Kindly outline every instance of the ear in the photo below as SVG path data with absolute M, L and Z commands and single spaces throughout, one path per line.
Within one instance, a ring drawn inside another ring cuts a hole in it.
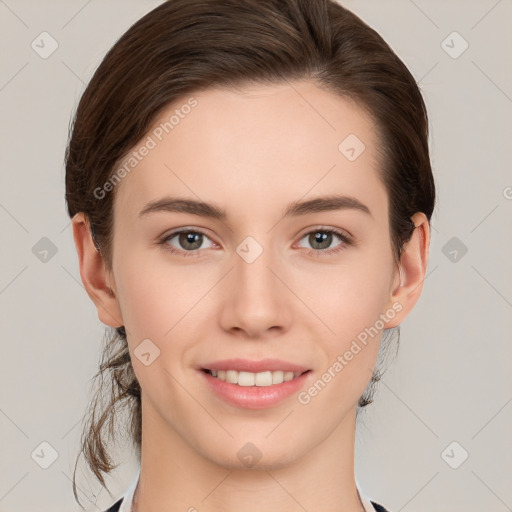
M 418 300 L 422 290 L 428 262 L 428 255 L 430 243 L 430 230 L 428 220 L 424 213 L 418 212 L 411 219 L 415 226 L 414 231 L 410 239 L 403 247 L 400 259 L 400 272 L 396 273 L 392 287 L 393 291 L 389 299 L 388 306 L 398 313 L 385 324 L 385 328 L 397 327 L 407 316 L 413 308 Z
M 72 224 L 74 240 L 78 256 L 80 273 L 83 284 L 89 296 L 96 306 L 99 320 L 106 325 L 113 327 L 118 327 L 123 325 L 122 315 L 115 294 L 113 278 L 112 274 L 107 270 L 106 265 L 101 254 L 95 245 L 91 233 L 89 220 L 84 213 L 77 213 L 72 220 Z

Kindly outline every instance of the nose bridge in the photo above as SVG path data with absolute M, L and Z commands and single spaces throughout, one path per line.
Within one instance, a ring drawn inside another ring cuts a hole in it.
M 247 236 L 239 245 L 236 249 L 235 266 L 234 272 L 235 276 L 237 293 L 239 300 L 248 300 L 258 302 L 272 300 L 272 296 L 276 293 L 276 278 L 270 270 L 276 263 L 273 255 L 274 251 L 270 245 L 270 237 L 265 238 L 259 237 L 260 242 L 254 236 Z
M 227 299 L 223 316 L 224 328 L 242 330 L 252 336 L 260 335 L 270 328 L 285 327 L 288 318 L 286 302 L 286 291 L 274 274 L 276 268 L 280 266 L 276 259 L 277 251 L 273 251 L 269 245 L 271 237 L 267 237 L 261 242 L 254 237 L 248 236 L 238 245 L 234 259 L 234 267 L 226 290 Z

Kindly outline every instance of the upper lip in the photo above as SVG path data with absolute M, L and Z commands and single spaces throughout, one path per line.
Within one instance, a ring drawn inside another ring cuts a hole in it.
M 295 373 L 299 372 L 304 373 L 310 369 L 301 365 L 300 365 L 277 359 L 265 359 L 258 361 L 244 359 L 238 358 L 233 359 L 228 359 L 207 363 L 201 366 L 201 369 L 210 370 L 229 370 L 244 371 L 253 373 L 257 373 L 267 371 L 277 371 L 281 370 Z

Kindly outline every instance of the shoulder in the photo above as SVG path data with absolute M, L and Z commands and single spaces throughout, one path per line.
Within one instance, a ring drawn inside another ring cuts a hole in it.
M 375 502 L 371 501 L 371 503 L 374 507 L 376 511 L 377 512 L 389 512 L 386 508 L 379 504 Z M 109 512 L 108 510 L 107 512 Z
M 121 498 L 108 509 L 104 512 L 119 512 L 121 504 L 123 500 L 123 498 Z

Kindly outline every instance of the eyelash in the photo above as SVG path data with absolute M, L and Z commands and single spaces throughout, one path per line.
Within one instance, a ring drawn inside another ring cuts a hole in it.
M 352 239 L 345 232 L 332 228 L 316 228 L 304 234 L 299 240 L 300 241 L 305 237 L 314 233 L 322 233 L 333 234 L 339 237 L 342 243 L 335 248 L 322 250 L 308 249 L 307 254 L 314 257 L 320 257 L 335 254 L 343 250 L 348 246 L 354 245 Z M 178 250 L 168 244 L 169 241 L 181 233 L 189 233 L 200 234 L 208 238 L 210 237 L 205 232 L 200 229 L 193 229 L 187 228 L 174 231 L 159 240 L 158 244 L 163 246 L 164 250 L 168 251 L 168 252 L 186 257 L 198 257 L 201 250 L 197 249 L 190 251 Z

